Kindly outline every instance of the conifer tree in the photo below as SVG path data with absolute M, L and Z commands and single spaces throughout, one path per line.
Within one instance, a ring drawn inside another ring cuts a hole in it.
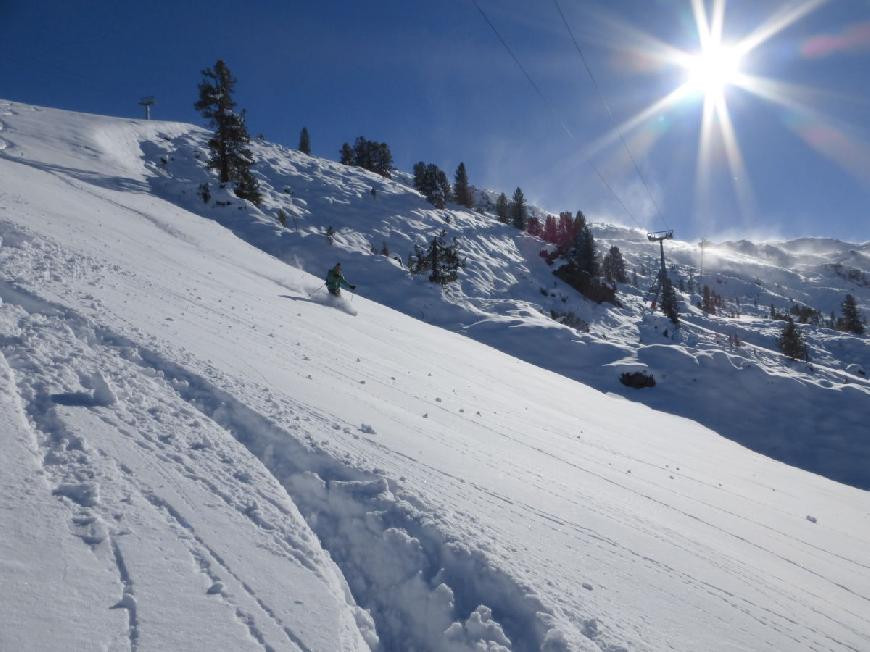
M 508 201 L 505 194 L 501 193 L 497 199 L 496 204 L 496 212 L 500 222 L 504 223 L 508 223 L 509 212 L 509 208 Z
M 850 294 L 846 294 L 845 298 L 841 305 L 842 316 L 838 321 L 838 326 L 839 330 L 850 332 L 857 334 L 863 334 L 865 330 L 859 315 L 855 298 Z
M 245 112 L 235 112 L 236 104 L 232 97 L 236 81 L 229 69 L 222 60 L 218 60 L 213 67 L 202 70 L 203 78 L 199 85 L 199 98 L 194 106 L 209 122 L 209 126 L 216 130 L 208 142 L 211 153 L 209 167 L 218 171 L 221 184 L 236 181 L 236 195 L 259 205 L 261 198 L 257 181 L 250 171 L 253 164 L 252 152 L 249 147 L 250 139 L 246 126 Z
M 624 260 L 618 247 L 614 245 L 610 249 L 602 261 L 602 271 L 606 279 L 611 282 L 618 282 L 623 283 L 627 282 Z
M 715 314 L 716 312 L 715 303 L 709 286 L 705 285 L 704 284 L 702 294 L 702 302 L 701 307 L 704 312 L 710 314 Z M 771 305 L 771 309 L 773 312 L 773 308 Z
M 800 331 L 796 326 L 792 318 L 788 316 L 785 326 L 778 340 L 780 350 L 787 356 L 794 359 L 807 359 L 807 349 L 802 339 Z
M 473 206 L 474 202 L 473 194 L 469 186 L 467 174 L 464 162 L 460 162 L 456 170 L 453 189 L 453 193 L 456 203 L 469 208 Z
M 342 146 L 340 150 L 340 163 L 344 165 L 354 165 L 354 153 L 353 149 L 350 144 L 345 142 Z
M 572 258 L 574 262 L 579 270 L 586 273 L 591 277 L 596 277 L 598 274 L 598 264 L 596 247 L 593 235 L 589 226 L 585 224 L 576 237 L 574 250 Z
M 259 206 L 262 201 L 262 194 L 259 189 L 259 185 L 256 179 L 248 168 L 238 170 L 238 179 L 235 190 L 235 194 L 239 197 L 250 201 Z
M 517 187 L 514 193 L 510 206 L 510 215 L 511 221 L 514 227 L 521 230 L 524 230 L 527 217 L 527 211 L 525 199 L 521 188 Z
M 307 127 L 303 127 L 301 131 L 300 136 L 298 150 L 303 153 L 307 155 L 311 155 L 310 137 L 308 132 Z
M 679 318 L 677 308 L 677 298 L 672 283 L 668 277 L 664 276 L 662 280 L 662 300 L 661 304 L 662 310 L 669 319 L 675 324 L 679 324 Z

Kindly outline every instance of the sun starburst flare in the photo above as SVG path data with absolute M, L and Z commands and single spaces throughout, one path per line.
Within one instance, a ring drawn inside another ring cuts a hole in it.
M 803 87 L 754 75 L 749 70 L 753 52 L 781 32 L 826 4 L 830 0 L 807 0 L 787 3 L 741 38 L 728 41 L 724 36 L 725 0 L 691 0 L 692 13 L 697 34 L 698 49 L 694 52 L 680 50 L 615 19 L 605 17 L 605 21 L 622 33 L 633 35 L 624 51 L 643 60 L 636 70 L 674 68 L 682 72 L 682 81 L 672 90 L 614 128 L 586 148 L 585 155 L 590 156 L 607 148 L 626 135 L 637 143 L 637 130 L 649 131 L 648 136 L 639 140 L 647 150 L 667 131 L 661 127 L 671 108 L 680 102 L 695 101 L 702 106 L 696 168 L 696 205 L 701 206 L 710 196 L 714 155 L 719 151 L 727 167 L 739 209 L 745 221 L 751 221 L 755 213 L 754 193 L 728 105 L 729 89 L 738 89 L 789 112 L 786 122 L 808 146 L 837 163 L 856 177 L 867 179 L 866 166 L 870 158 L 870 149 L 852 140 L 809 104 L 811 98 L 820 94 L 820 89 Z M 863 46 L 865 39 L 851 34 L 849 43 L 858 42 Z

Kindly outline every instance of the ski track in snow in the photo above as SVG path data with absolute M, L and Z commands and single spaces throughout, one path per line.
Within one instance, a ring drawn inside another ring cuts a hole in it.
M 134 578 L 125 559 L 123 544 L 124 530 L 110 533 L 102 514 L 101 479 L 105 476 L 111 484 L 119 484 L 103 467 L 114 464 L 113 458 L 103 450 L 92 448 L 84 438 L 66 427 L 63 414 L 58 413 L 58 406 L 91 408 L 108 406 L 94 401 L 87 391 L 59 393 L 49 393 L 41 383 L 52 382 L 44 374 L 63 376 L 82 366 L 82 361 L 73 362 L 79 355 L 90 353 L 88 345 L 80 342 L 75 353 L 64 351 L 65 341 L 51 341 L 52 356 L 47 361 L 30 359 L 18 336 L 1 338 L 6 356 L 17 373 L 20 393 L 28 414 L 41 440 L 44 468 L 55 484 L 54 494 L 66 500 L 70 510 L 71 531 L 87 545 L 95 548 L 108 546 L 117 572 L 123 595 L 110 608 L 127 610 L 129 621 L 127 636 L 132 651 L 139 649 L 140 627 Z M 171 526 L 184 532 L 191 556 L 214 583 L 221 581 L 239 586 L 256 606 L 257 615 L 230 598 L 227 590 L 216 591 L 265 650 L 296 649 L 309 652 L 309 648 L 276 613 L 195 530 L 179 511 L 134 477 L 128 468 L 120 465 L 129 490 L 136 491 L 165 516 Z M 173 471 L 164 469 L 166 463 L 185 464 L 178 455 L 167 451 L 166 443 L 127 431 L 102 412 L 98 417 L 126 436 L 138 439 L 132 450 L 154 453 L 162 449 L 167 452 L 157 455 L 156 462 L 140 453 L 143 463 L 167 484 L 175 486 L 177 496 L 184 500 L 184 492 L 173 479 Z M 106 335 L 96 335 L 89 325 L 63 308 L 55 307 L 23 292 L 10 292 L 8 286 L 0 286 L 0 296 L 6 299 L 26 297 L 25 303 L 38 312 L 18 316 L 19 323 L 44 319 L 59 320 L 70 330 L 98 340 Z M 277 537 L 273 540 L 276 554 L 283 554 L 315 572 L 320 572 L 304 554 L 289 541 Z M 206 486 L 208 491 L 242 513 L 247 508 L 236 504 L 207 478 L 196 475 L 197 471 L 184 465 L 184 473 Z M 269 645 L 257 621 L 262 618 L 271 619 L 284 635 L 284 643 Z M 96 350 L 98 364 L 106 364 L 106 359 L 119 356 Z M 261 516 L 257 526 L 264 529 L 273 527 Z M 28 333 L 27 339 L 34 345 L 40 334 Z M 116 378 L 126 373 L 114 367 L 111 374 Z M 252 509 L 245 517 L 257 521 L 256 512 Z M 185 510 L 191 513 L 197 508 L 187 501 Z M 36 328 L 46 334 L 47 323 Z M 131 349 L 125 343 L 125 351 L 129 356 Z M 212 565 L 220 570 L 217 574 L 212 571 Z
M 389 521 L 382 532 L 401 526 L 434 548 L 427 554 L 446 563 L 440 572 L 451 578 L 474 582 L 472 571 L 482 575 L 479 582 L 499 585 L 499 593 L 487 596 L 485 591 L 467 586 L 463 601 L 469 604 L 496 604 L 509 620 L 517 649 L 538 649 L 542 642 L 524 641 L 527 632 L 539 630 L 534 613 L 547 611 L 540 603 L 525 607 L 519 606 L 528 599 L 508 577 L 457 550 L 449 551 L 437 532 L 421 526 L 419 515 L 405 513 L 389 500 L 381 499 L 388 486 L 381 477 L 350 470 L 327 456 L 313 456 L 293 441 L 293 436 L 201 378 L 165 360 L 157 354 L 92 325 L 62 307 L 52 305 L 19 289 L 11 292 L 9 286 L 0 286 L 7 299 L 16 298 L 45 314 L 56 316 L 76 332 L 89 332 L 90 345 L 123 351 L 123 357 L 135 359 L 147 374 L 163 376 L 183 400 L 209 420 L 217 417 L 219 423 L 267 464 L 301 505 L 323 510 L 319 518 L 328 518 L 328 502 L 348 486 L 345 509 L 361 517 L 374 508 L 391 510 Z M 128 479 L 142 496 L 164 514 L 171 527 L 186 532 L 190 553 L 212 582 L 218 581 L 212 567 L 216 566 L 224 578 L 232 578 L 258 607 L 259 615 L 269 619 L 286 634 L 287 641 L 305 652 L 310 649 L 246 583 L 171 504 L 127 473 Z M 86 392 L 39 394 L 29 402 L 29 413 L 36 426 L 55 447 L 87 451 L 87 444 L 65 430 L 53 407 L 70 403 L 82 407 L 98 407 Z M 130 649 L 137 650 L 139 629 L 134 585 L 118 542 L 94 526 L 103 521 L 90 513 L 78 512 L 73 521 L 86 529 L 78 534 L 88 545 L 98 545 L 107 537 L 112 548 L 124 594 L 114 607 L 128 609 Z M 75 464 L 58 464 L 55 475 L 63 479 L 89 477 L 90 483 L 60 482 L 56 491 L 82 506 L 96 507 L 100 488 L 89 460 L 83 452 Z M 265 640 L 255 615 L 228 601 L 252 634 L 267 650 L 276 649 Z M 168 484 L 175 484 L 171 474 L 162 470 L 162 462 L 184 463 L 171 453 L 157 454 L 161 464 L 145 463 Z M 238 509 L 208 478 L 195 475 L 195 471 L 186 466 L 184 471 L 218 498 Z M 277 539 L 280 554 L 292 556 L 301 564 L 310 564 L 300 551 Z M 347 541 L 330 541 L 331 532 L 322 541 L 342 565 L 342 555 L 330 546 L 345 546 Z M 311 408 L 296 406 L 320 422 L 331 423 L 331 418 Z M 322 494 L 305 498 L 312 476 L 326 483 L 312 492 Z M 14 366 L 34 371 L 42 365 L 28 363 L 13 354 Z M 165 441 L 137 441 L 139 448 L 153 451 Z M 294 460 L 309 458 L 311 468 L 300 467 Z M 421 568 L 430 578 L 437 568 Z M 396 609 L 396 605 L 383 603 L 381 609 Z M 275 454 L 276 446 L 288 449 L 280 455 Z M 356 567 L 350 573 L 366 573 L 362 567 Z M 62 346 L 56 341 L 51 348 L 57 351 Z M 365 545 L 377 545 L 377 536 Z M 183 491 L 176 488 L 176 495 L 183 499 Z M 118 370 L 113 370 L 113 376 L 126 374 Z M 65 400 L 70 396 L 78 396 L 75 402 Z M 245 515 L 255 521 L 255 512 Z M 109 462 L 110 455 L 98 450 Z M 426 638 L 417 642 L 426 647 Z M 413 631 L 404 635 L 413 638 Z

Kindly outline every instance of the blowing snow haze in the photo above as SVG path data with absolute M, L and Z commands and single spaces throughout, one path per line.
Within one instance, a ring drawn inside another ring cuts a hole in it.
M 812 0 L 725 8 L 724 2 L 529 3 L 470 0 L 446 7 L 336 2 L 324 7 L 222 4 L 142 7 L 97 3 L 85 11 L 62 3 L 4 4 L 0 160 L 0 649 L 26 652 L 112 650 L 463 652 L 870 649 L 870 264 L 866 84 L 854 83 L 870 51 L 867 24 L 856 6 Z

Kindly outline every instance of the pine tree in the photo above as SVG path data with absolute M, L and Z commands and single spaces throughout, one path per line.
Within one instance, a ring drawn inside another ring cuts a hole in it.
M 510 215 L 511 221 L 514 227 L 521 230 L 524 230 L 527 217 L 527 210 L 524 196 L 521 188 L 517 187 L 514 193 L 510 206 Z
M 435 187 L 434 199 L 433 204 L 438 208 L 444 208 L 446 203 L 450 201 L 452 197 L 450 184 L 446 175 L 442 170 L 433 165 L 434 169 Z
M 252 153 L 249 147 L 250 139 L 246 126 L 246 117 L 244 111 L 237 113 L 232 95 L 237 80 L 232 75 L 229 69 L 222 60 L 218 60 L 213 67 L 202 70 L 203 78 L 199 85 L 199 98 L 194 106 L 209 122 L 209 126 L 216 130 L 208 142 L 211 153 L 209 167 L 218 171 L 221 184 L 236 181 L 236 195 L 258 204 L 261 200 L 257 181 L 251 172 L 253 162 Z
M 352 148 L 349 143 L 344 143 L 340 150 L 340 163 L 344 165 L 354 165 L 354 152 Z
M 679 319 L 677 307 L 677 298 L 672 283 L 668 277 L 664 276 L 662 280 L 662 299 L 661 304 L 662 310 L 669 319 L 675 324 L 679 324 Z
M 785 326 L 778 340 L 778 344 L 781 351 L 787 356 L 793 359 L 808 359 L 806 346 L 802 339 L 800 331 L 796 326 L 790 315 L 787 319 Z
M 303 153 L 307 155 L 311 155 L 310 137 L 308 132 L 307 127 L 303 127 L 301 131 L 300 136 L 298 150 Z
M 618 247 L 614 245 L 610 249 L 602 261 L 602 272 L 607 280 L 611 282 L 618 282 L 623 283 L 627 282 L 627 278 L 624 261 L 621 252 Z
M 589 226 L 585 224 L 582 229 L 577 234 L 572 258 L 574 262 L 579 270 L 586 273 L 591 277 L 597 277 L 599 271 L 598 266 L 597 253 L 593 235 Z
M 473 194 L 469 186 L 468 181 L 467 174 L 464 162 L 460 162 L 455 173 L 455 179 L 453 188 L 453 192 L 456 202 L 461 205 L 469 208 L 473 207 L 474 201 Z
M 865 330 L 859 315 L 855 298 L 851 294 L 847 294 L 841 305 L 842 316 L 838 321 L 838 329 L 857 334 L 863 334 Z
M 716 310 L 714 300 L 709 286 L 705 285 L 704 284 L 702 294 L 702 302 L 701 307 L 704 312 L 710 314 L 715 314 Z
M 501 193 L 497 199 L 496 204 L 496 212 L 500 222 L 507 223 L 509 214 L 509 208 L 508 201 L 505 194 Z
M 259 184 L 249 169 L 243 169 L 238 171 L 238 180 L 235 190 L 235 194 L 239 197 L 250 201 L 256 205 L 260 205 L 262 201 L 262 194 L 259 189 Z

